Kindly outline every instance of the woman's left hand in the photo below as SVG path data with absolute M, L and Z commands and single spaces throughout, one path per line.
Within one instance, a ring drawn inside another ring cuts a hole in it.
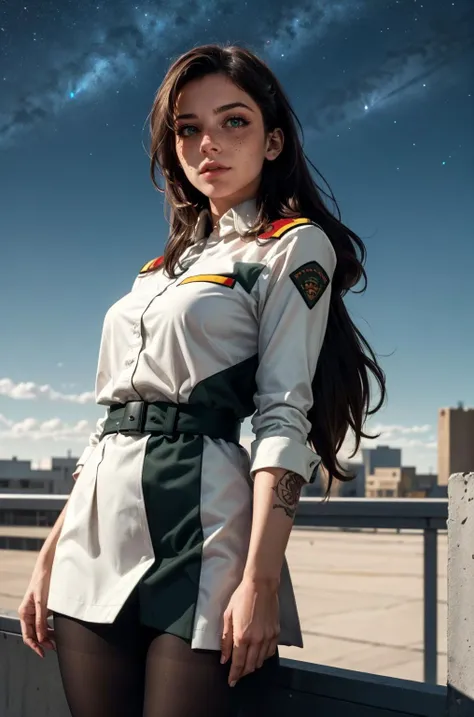
M 233 594 L 224 615 L 224 623 L 222 641 L 222 653 L 221 662 L 227 662 L 232 656 L 232 661 L 228 681 L 231 687 L 242 677 L 261 667 L 265 659 L 272 656 L 276 652 L 280 630 L 279 615 L 278 587 L 275 583 L 244 578 Z

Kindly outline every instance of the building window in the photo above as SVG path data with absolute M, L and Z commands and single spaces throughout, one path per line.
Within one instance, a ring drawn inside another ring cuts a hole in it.
M 0 479 L 0 488 L 8 488 L 9 486 L 9 481 L 5 479 Z
M 21 479 L 20 482 L 20 488 L 24 489 L 30 487 L 30 481 L 27 479 Z

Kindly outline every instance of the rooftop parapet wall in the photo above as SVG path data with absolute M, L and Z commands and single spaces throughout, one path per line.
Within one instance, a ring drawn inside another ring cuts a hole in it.
M 449 513 L 448 520 L 448 717 L 473 717 L 474 713 L 474 473 L 461 473 L 452 475 L 448 482 Z

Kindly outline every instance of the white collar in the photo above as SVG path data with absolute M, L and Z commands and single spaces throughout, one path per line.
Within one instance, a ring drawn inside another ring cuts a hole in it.
M 245 234 L 254 224 L 257 216 L 257 208 L 255 199 L 249 199 L 229 209 L 219 220 L 213 234 L 219 238 L 227 237 L 232 234 L 241 235 Z M 193 234 L 193 243 L 201 240 L 205 237 L 207 224 L 211 217 L 210 212 L 207 208 L 200 212 L 196 224 Z

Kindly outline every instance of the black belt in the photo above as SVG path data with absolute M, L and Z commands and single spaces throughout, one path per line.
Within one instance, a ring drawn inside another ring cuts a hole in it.
M 184 433 L 204 435 L 216 439 L 222 439 L 239 444 L 241 422 L 232 411 L 220 410 L 197 404 L 177 404 L 159 401 L 151 403 L 144 401 L 131 401 L 124 404 L 114 404 L 110 406 L 101 437 L 107 434 L 116 433 L 160 434 L 171 437 Z

